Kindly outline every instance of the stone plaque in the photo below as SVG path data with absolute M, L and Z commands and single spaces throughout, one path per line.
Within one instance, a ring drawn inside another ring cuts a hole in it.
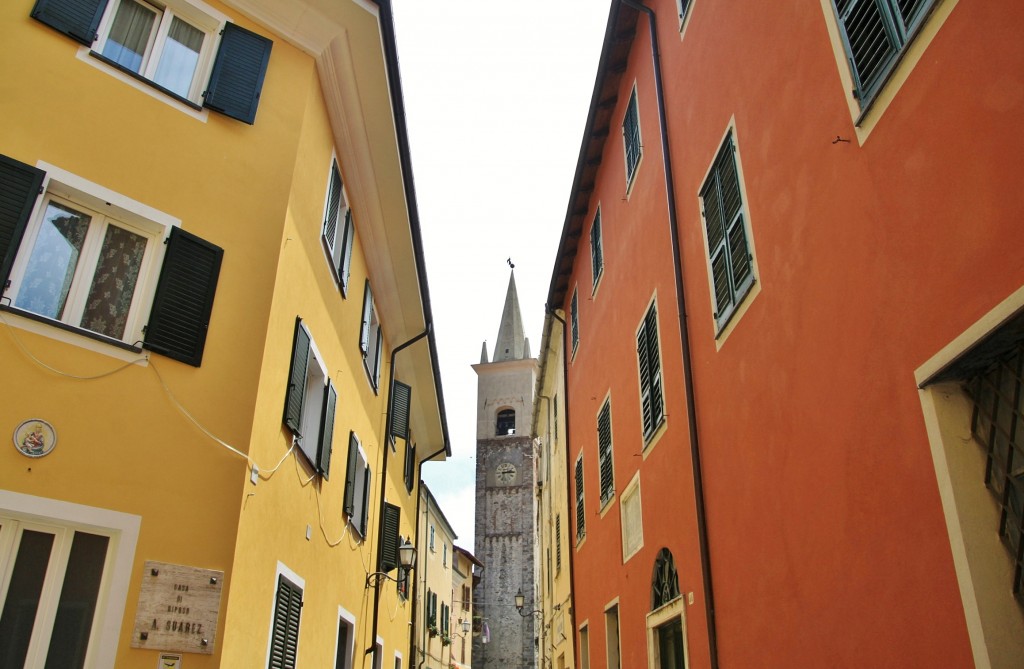
M 218 620 L 223 577 L 224 572 L 146 560 L 133 632 L 132 647 L 158 650 L 209 654 L 213 653 Z

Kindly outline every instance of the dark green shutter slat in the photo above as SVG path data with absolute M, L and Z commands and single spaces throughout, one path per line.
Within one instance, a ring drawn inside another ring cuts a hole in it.
M 656 307 L 652 305 L 647 315 L 646 320 L 647 351 L 649 359 L 648 365 L 650 373 L 649 377 L 651 405 L 651 429 L 656 428 L 661 423 L 663 416 L 663 404 L 660 365 L 660 350 L 658 336 Z
M 584 496 L 583 464 L 582 457 L 576 460 L 575 469 L 576 517 L 576 525 L 577 523 L 576 534 L 578 540 L 585 535 L 585 519 Z
M 302 602 L 302 591 L 287 581 L 280 575 L 275 600 L 275 608 L 271 634 L 269 669 L 294 669 L 297 655 L 298 637 L 301 616 Z
M 347 460 L 344 497 L 343 504 L 343 512 L 351 518 L 354 512 L 354 502 L 358 449 L 358 443 L 354 432 L 350 432 L 350 437 L 347 456 Z
M 381 571 L 389 572 L 399 566 L 399 556 L 398 552 L 399 540 L 400 507 L 385 502 L 382 522 L 381 553 Z
M 363 496 L 362 513 L 358 527 L 361 535 L 365 537 L 367 533 L 368 527 L 367 523 L 369 510 L 369 501 L 371 482 L 371 474 L 370 470 L 367 466 L 363 471 L 364 484 L 363 489 Z
M 598 418 L 598 435 L 601 501 L 603 503 L 610 499 L 614 493 L 611 422 L 610 403 L 606 403 L 602 408 Z
M 321 416 L 320 437 L 318 448 L 318 471 L 323 475 L 324 479 L 329 479 L 329 474 L 332 451 L 337 395 L 336 388 L 329 379 L 324 396 L 324 404 Z
M 255 118 L 272 46 L 271 40 L 228 22 L 224 29 L 207 91 L 204 95 L 204 106 L 246 123 L 253 124 Z
M 337 235 L 337 230 L 342 191 L 342 183 L 337 163 L 333 160 L 331 170 L 327 210 L 325 217 L 323 233 L 332 253 L 332 260 L 337 268 L 340 255 L 340 250 Z
M 410 407 L 411 407 L 411 387 L 403 383 L 395 380 L 392 395 L 392 399 L 391 436 L 403 439 L 408 439 Z
M 307 383 L 309 351 L 311 339 L 300 318 L 296 318 L 293 345 L 284 412 L 284 422 L 295 435 L 301 436 L 301 421 Z
M 641 398 L 642 429 L 645 436 L 650 434 L 652 423 L 650 385 L 651 371 L 649 367 L 649 358 L 647 351 L 646 320 L 642 325 L 637 335 L 637 353 L 639 373 L 639 382 Z
M 353 215 L 351 208 L 347 208 L 345 216 L 345 224 L 342 242 L 342 250 L 339 269 L 340 280 L 343 294 L 347 295 L 348 286 L 350 275 L 352 251 L 354 231 Z
M 4 156 L 0 155 L 0 295 L 2 295 L 29 220 L 33 206 L 41 188 L 46 173 L 39 169 Z
M 143 347 L 194 366 L 200 366 L 208 330 L 216 288 L 224 252 L 221 248 L 179 228 L 173 227 L 169 238 L 163 265 L 157 286 Z
M 107 0 L 37 0 L 31 13 L 32 17 L 49 26 L 69 36 L 84 45 L 89 46 L 95 41 L 100 21 L 107 4 Z

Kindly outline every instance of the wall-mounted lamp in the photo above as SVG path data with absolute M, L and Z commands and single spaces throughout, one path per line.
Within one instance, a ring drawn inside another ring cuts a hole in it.
M 398 568 L 406 572 L 414 568 L 416 557 L 416 550 L 414 546 L 405 539 L 398 549 L 399 567 Z M 400 579 L 391 576 L 384 572 L 374 572 L 367 575 L 365 588 L 368 588 L 372 586 L 376 588 L 381 580 L 388 580 L 400 582 Z
M 515 605 L 519 614 L 523 617 L 527 617 L 532 614 L 539 613 L 544 613 L 540 610 L 533 610 L 525 613 L 523 610 L 525 603 L 525 597 L 520 587 L 520 589 L 514 597 Z

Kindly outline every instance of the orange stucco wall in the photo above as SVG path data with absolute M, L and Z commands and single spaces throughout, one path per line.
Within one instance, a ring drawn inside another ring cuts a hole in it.
M 1024 282 L 1024 267 L 1007 248 L 1019 243 L 1024 197 L 1019 186 L 1024 49 L 1018 38 L 1024 7 L 938 4 L 944 21 L 905 77 L 885 90 L 892 99 L 866 119 L 871 132 L 857 133 L 830 36 L 828 3 L 749 5 L 695 1 L 681 39 L 673 1 L 647 2 L 657 12 L 702 457 L 721 666 L 972 666 L 971 652 L 913 372 L 919 365 Z M 695 591 L 695 604 L 686 608 L 689 666 L 708 667 L 707 648 L 667 215 L 647 18 L 640 18 L 593 201 L 602 205 L 605 274 L 592 301 L 586 227 L 573 270 L 580 287 L 580 349 L 568 375 L 574 453 L 585 452 L 588 536 L 576 556 L 577 622 L 589 621 L 591 668 L 605 667 L 603 608 L 619 597 L 623 668 L 647 666 L 645 619 L 654 557 L 663 545 L 674 553 L 683 592 Z M 759 288 L 724 338 L 716 339 L 698 193 L 729 126 L 734 129 Z M 611 387 L 616 491 L 640 468 L 645 532 L 643 550 L 622 565 L 617 506 L 599 518 L 595 415 Z M 650 298 L 657 293 L 668 430 L 645 459 L 641 454 L 634 332 Z M 624 201 L 623 148 L 616 134 L 634 77 L 638 83 L 644 153 L 634 189 Z

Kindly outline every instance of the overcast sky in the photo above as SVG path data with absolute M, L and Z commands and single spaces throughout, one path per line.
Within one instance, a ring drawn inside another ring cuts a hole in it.
M 538 354 L 546 298 L 593 87 L 610 0 L 563 0 L 553 3 L 515 3 L 484 0 L 462 3 L 427 0 L 393 0 L 395 21 L 415 181 L 453 456 L 446 463 L 424 465 L 423 476 L 459 537 L 456 544 L 473 551 L 475 462 L 476 376 L 470 365 L 478 363 L 483 341 L 493 350 L 510 272 L 506 259 L 512 258 L 526 334 L 534 356 Z

